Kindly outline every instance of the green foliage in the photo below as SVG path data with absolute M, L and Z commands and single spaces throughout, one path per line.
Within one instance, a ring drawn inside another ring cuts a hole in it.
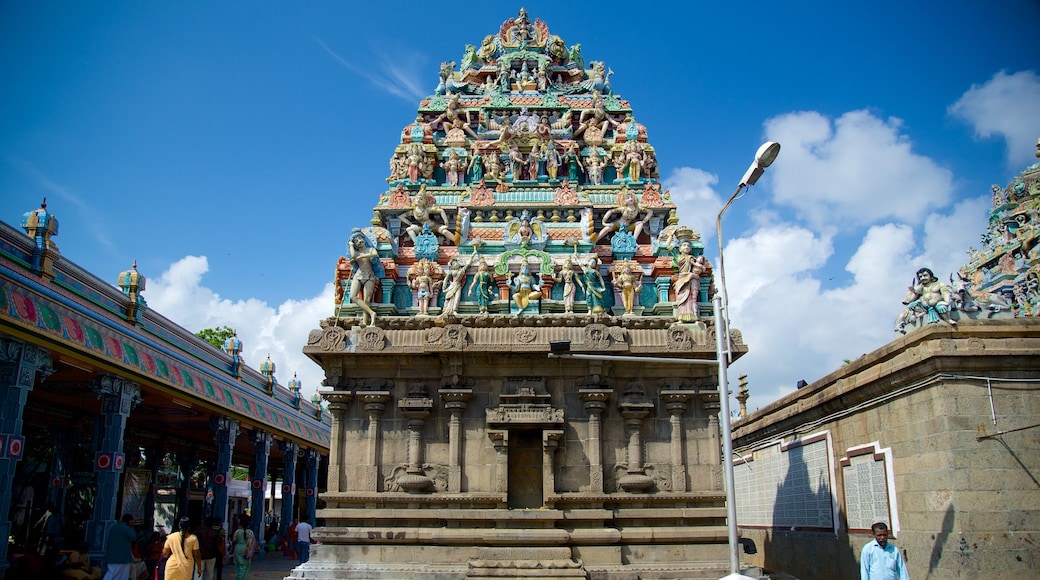
M 214 328 L 206 328 L 198 331 L 195 335 L 209 343 L 218 349 L 222 349 L 225 341 L 234 335 L 234 331 L 226 325 Z

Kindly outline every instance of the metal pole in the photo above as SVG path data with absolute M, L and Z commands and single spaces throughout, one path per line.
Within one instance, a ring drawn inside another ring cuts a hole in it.
M 723 466 L 725 483 L 730 566 L 730 574 L 740 574 L 739 561 L 734 482 L 734 472 L 732 462 L 732 440 L 728 386 L 728 359 L 726 355 L 728 350 L 728 327 L 723 312 L 725 308 L 723 301 L 724 293 L 717 292 L 713 300 L 716 336 L 716 346 L 718 361 L 718 374 L 722 438 L 723 442 Z

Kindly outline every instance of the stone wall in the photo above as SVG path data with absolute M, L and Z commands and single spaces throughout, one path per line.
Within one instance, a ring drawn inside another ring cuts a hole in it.
M 751 460 L 778 451 L 777 440 L 788 450 L 813 437 L 829 441 L 832 455 L 830 478 L 837 518 L 833 529 L 747 525 L 738 512 L 742 535 L 756 540 L 760 553 L 747 557 L 752 563 L 805 578 L 856 578 L 860 548 L 872 538 L 865 522 L 887 512 L 895 543 L 905 554 L 911 578 L 1028 578 L 1040 568 L 1040 430 L 1040 319 L 1019 319 L 995 321 L 962 321 L 956 328 L 935 324 L 910 333 L 737 422 L 733 439 L 737 454 Z M 889 500 L 890 509 L 869 513 L 868 503 L 858 502 L 864 491 L 853 478 L 874 483 L 875 501 Z M 785 503 L 785 487 L 794 469 L 787 469 L 774 504 Z

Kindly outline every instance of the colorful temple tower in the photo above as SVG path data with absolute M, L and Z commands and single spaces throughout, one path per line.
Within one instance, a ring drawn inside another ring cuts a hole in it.
M 952 281 L 956 301 L 962 313 L 972 317 L 985 316 L 992 317 L 1012 315 L 1016 317 L 1040 316 L 1040 162 L 1027 167 L 1006 186 L 992 185 L 993 200 L 990 212 L 987 231 L 981 237 L 981 249 L 971 248 L 968 252 L 970 261 L 956 273 Z M 1040 141 L 1038 141 L 1036 156 L 1040 157 Z
M 387 190 L 376 201 L 370 226 L 354 228 L 337 266 L 335 312 L 309 336 L 304 352 L 324 368 L 333 428 L 326 507 L 317 514 L 326 523 L 313 534 L 322 544 L 295 574 L 302 578 L 489 578 L 493 577 L 718 578 L 729 570 L 721 459 L 716 366 L 696 361 L 715 358 L 715 325 L 711 318 L 712 270 L 697 232 L 680 224 L 668 192 L 661 187 L 654 148 L 627 101 L 614 93 L 606 63 L 584 60 L 579 43 L 570 47 L 522 10 L 477 45 L 468 45 L 459 64 L 443 62 L 435 94 L 423 100 L 390 157 Z M 735 357 L 747 352 L 737 330 L 729 336 Z M 567 350 L 594 358 L 549 358 L 549 352 Z M 689 365 L 664 363 L 659 355 L 690 360 Z

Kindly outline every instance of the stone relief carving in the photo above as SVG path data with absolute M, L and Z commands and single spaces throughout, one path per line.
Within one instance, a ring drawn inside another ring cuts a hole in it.
M 344 349 L 346 337 L 346 331 L 342 328 L 338 326 L 329 326 L 322 331 L 318 344 L 319 348 L 328 352 L 340 351 Z
M 357 340 L 356 349 L 364 351 L 379 351 L 384 349 L 386 345 L 385 332 L 381 327 L 366 327 L 357 332 Z

